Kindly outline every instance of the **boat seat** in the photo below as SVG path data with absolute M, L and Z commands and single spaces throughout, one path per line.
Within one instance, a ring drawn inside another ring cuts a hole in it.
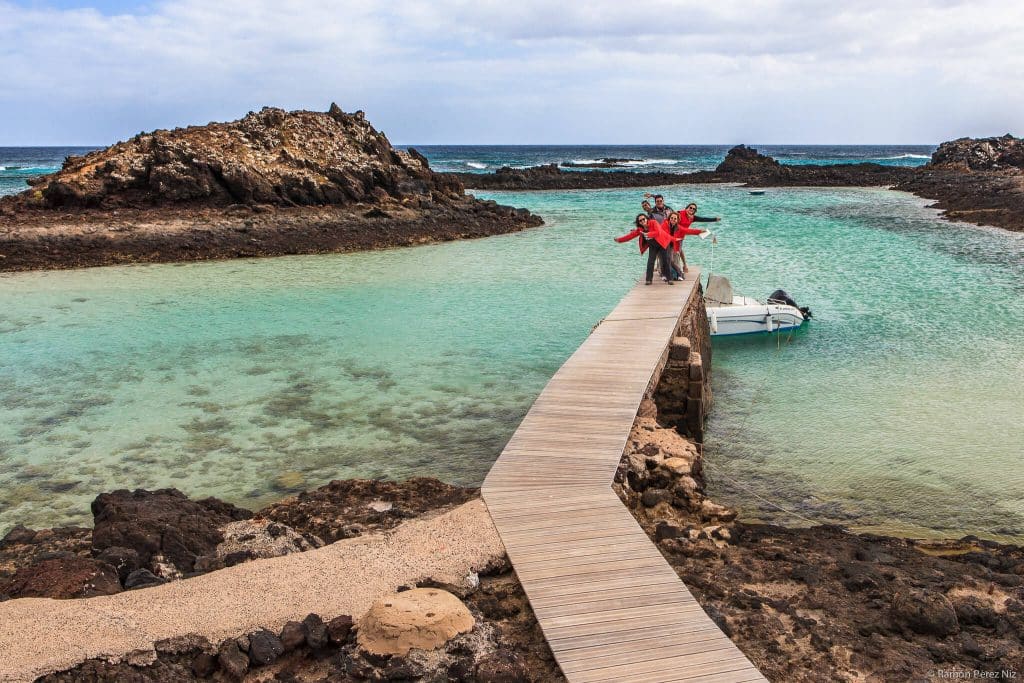
M 704 296 L 705 302 L 707 306 L 713 306 L 732 305 L 734 300 L 733 290 L 730 282 L 725 276 L 709 275 L 707 287 Z

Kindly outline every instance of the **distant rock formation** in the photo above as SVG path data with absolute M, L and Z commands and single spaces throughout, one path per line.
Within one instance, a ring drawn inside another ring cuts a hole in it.
M 747 176 L 774 175 L 784 175 L 784 167 L 772 157 L 759 153 L 756 149 L 740 144 L 730 149 L 725 158 L 716 168 L 715 173 L 732 174 L 739 174 Z
M 337 205 L 429 194 L 434 191 L 462 194 L 462 187 L 448 179 L 435 177 L 425 159 L 414 150 L 405 152 L 393 149 L 385 136 L 372 127 L 361 111 L 349 115 L 333 104 L 328 112 L 294 111 L 268 107 L 234 122 L 155 131 L 80 157 L 68 157 L 60 171 L 36 181 L 34 194 L 48 207 L 122 207 L 155 206 L 189 202 L 206 204 Z
M 918 169 L 915 174 L 897 185 L 897 189 L 909 191 L 924 197 L 937 200 L 933 206 L 943 210 L 944 216 L 952 220 L 959 220 L 1017 231 L 1024 231 L 1024 140 L 1008 134 L 1003 136 L 979 139 L 963 138 L 942 143 L 933 155 L 930 163 Z
M 0 271 L 97 266 L 121 263 L 197 260 L 363 250 L 500 234 L 540 225 L 543 221 L 528 211 L 466 196 L 463 184 L 455 176 L 433 173 L 426 158 L 413 149 L 398 150 L 358 112 L 349 115 L 332 103 L 329 112 L 289 111 L 269 107 L 233 122 L 154 131 L 79 157 L 69 157 L 59 172 L 35 179 L 27 192 L 0 198 Z
M 932 156 L 929 167 L 977 171 L 1001 171 L 1018 172 L 1024 168 L 1024 140 L 1007 134 L 1003 136 L 978 139 L 970 138 L 962 138 L 942 143 Z

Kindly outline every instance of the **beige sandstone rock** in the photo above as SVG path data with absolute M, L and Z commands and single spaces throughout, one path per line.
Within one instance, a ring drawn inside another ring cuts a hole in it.
M 691 472 L 691 462 L 685 458 L 679 457 L 669 457 L 662 464 L 663 467 L 673 474 L 678 476 L 685 475 L 689 475 Z
M 357 641 L 360 648 L 372 654 L 404 656 L 413 648 L 429 650 L 439 647 L 455 636 L 472 630 L 476 622 L 464 604 L 452 594 L 436 588 L 421 588 L 394 594 L 377 600 L 359 621 Z

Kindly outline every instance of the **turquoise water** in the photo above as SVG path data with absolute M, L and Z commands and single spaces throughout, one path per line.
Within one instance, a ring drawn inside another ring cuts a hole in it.
M 628 190 L 489 194 L 485 196 L 536 210 L 548 225 L 515 235 L 374 253 L 0 275 L 0 532 L 18 521 L 36 525 L 89 521 L 88 503 L 97 492 L 118 487 L 176 486 L 192 495 L 214 495 L 251 507 L 333 478 L 427 474 L 466 484 L 478 483 L 547 379 L 632 284 L 643 266 L 634 246 L 611 242 L 632 220 L 639 194 Z M 711 492 L 756 518 L 801 521 L 763 506 L 760 496 L 815 521 L 838 521 L 859 528 L 937 535 L 969 533 L 1024 540 L 1021 459 L 1024 371 L 1024 240 L 1018 235 L 945 223 L 913 196 L 879 190 L 772 190 L 761 198 L 734 187 L 665 188 L 669 204 L 700 201 L 702 213 L 723 215 L 713 266 L 746 295 L 761 297 L 780 285 L 816 313 L 810 327 L 788 339 L 749 339 L 715 344 L 715 405 L 706 452 Z M 690 238 L 686 243 L 689 260 L 711 266 L 711 243 Z

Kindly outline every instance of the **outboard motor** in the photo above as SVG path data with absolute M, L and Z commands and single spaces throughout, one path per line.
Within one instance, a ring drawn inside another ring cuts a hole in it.
M 810 319 L 812 315 L 809 307 L 800 307 L 788 293 L 781 289 L 777 289 L 769 295 L 768 300 L 769 303 L 785 304 L 799 310 L 805 319 Z

